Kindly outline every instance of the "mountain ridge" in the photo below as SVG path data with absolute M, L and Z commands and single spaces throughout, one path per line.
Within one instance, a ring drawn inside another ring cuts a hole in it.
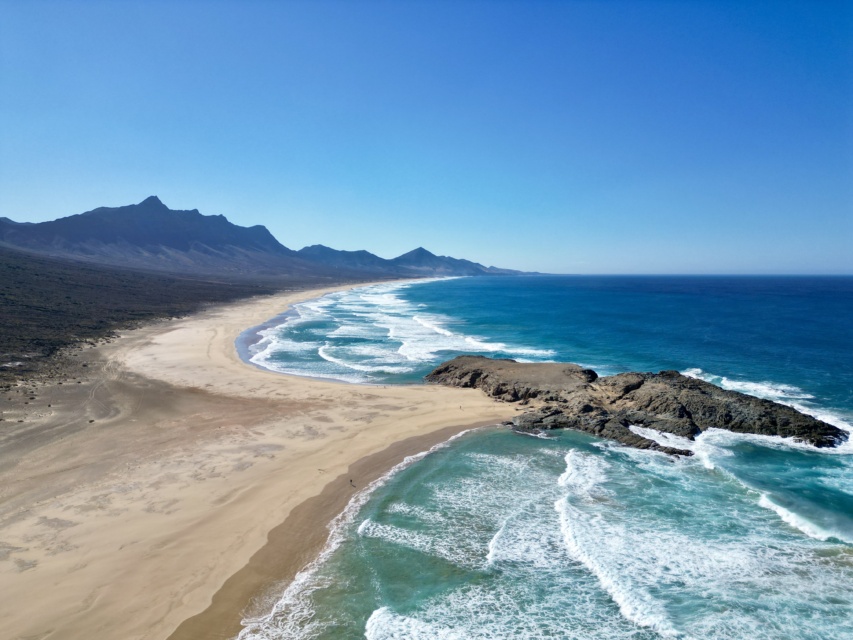
M 150 196 L 139 203 L 115 207 L 98 207 L 89 211 L 40 223 L 20 223 L 7 218 L 0 218 L 0 245 L 40 254 L 110 265 L 170 272 L 242 275 L 281 275 L 308 272 L 323 275 L 361 277 L 413 277 L 479 275 L 512 275 L 522 272 L 485 266 L 468 260 L 436 255 L 421 247 L 389 260 L 364 250 L 344 251 L 318 244 L 295 251 L 278 241 L 264 225 L 245 227 L 230 222 L 224 215 L 205 215 L 196 210 L 172 210 L 156 196 Z

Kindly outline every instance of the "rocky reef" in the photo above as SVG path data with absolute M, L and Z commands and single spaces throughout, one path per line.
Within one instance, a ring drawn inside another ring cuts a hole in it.
M 685 376 L 676 371 L 663 371 L 659 373 L 627 373 L 600 378 L 593 370 L 566 363 L 521 363 L 478 356 L 460 356 L 439 366 L 426 377 L 427 382 L 459 387 L 477 388 L 498 400 L 526 405 L 531 408 L 508 424 L 517 430 L 532 433 L 559 428 L 576 429 L 638 448 L 658 450 L 671 454 L 692 455 L 689 450 L 663 446 L 630 430 L 631 425 L 645 427 L 691 439 L 710 427 L 734 432 L 789 437 L 820 447 L 832 447 L 846 441 L 847 432 L 784 405 L 723 389 L 704 381 Z

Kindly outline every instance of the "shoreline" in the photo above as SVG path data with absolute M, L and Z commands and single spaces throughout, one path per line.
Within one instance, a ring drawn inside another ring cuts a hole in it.
M 282 326 L 299 315 L 292 305 L 318 300 L 330 294 L 379 285 L 396 284 L 414 284 L 445 280 L 459 279 L 465 275 L 455 277 L 409 278 L 393 280 L 376 281 L 319 290 L 320 294 L 316 296 L 293 301 L 286 310 L 254 326 L 249 327 L 240 332 L 235 341 L 236 349 L 239 356 L 246 365 L 265 371 L 301 379 L 308 379 L 338 384 L 343 384 L 370 387 L 385 387 L 388 383 L 379 381 L 373 382 L 348 380 L 339 378 L 315 375 L 291 373 L 262 365 L 252 361 L 252 348 L 267 339 L 259 336 L 260 332 Z M 392 383 L 395 387 L 417 386 L 421 385 L 409 383 Z
M 321 492 L 296 506 L 284 521 L 269 532 L 267 543 L 254 554 L 246 565 L 226 581 L 213 597 L 210 606 L 202 612 L 185 620 L 166 640 L 196 640 L 200 638 L 235 638 L 243 628 L 242 620 L 248 617 L 264 617 L 281 597 L 282 592 L 298 573 L 306 569 L 328 545 L 330 533 L 329 525 L 350 505 L 356 493 L 350 490 L 349 478 L 358 477 L 365 487 L 387 474 L 408 457 L 423 453 L 461 433 L 494 425 L 490 423 L 454 426 L 396 442 L 385 449 L 357 460 L 342 474 L 324 486 Z M 245 594 L 252 594 L 243 610 L 236 610 L 232 603 L 246 599 Z
M 417 453 L 473 425 L 494 424 L 512 416 L 516 408 L 494 402 L 476 391 L 427 386 L 377 387 L 294 377 L 254 367 L 240 359 L 235 342 L 241 333 L 281 315 L 291 304 L 362 284 L 284 293 L 210 308 L 187 318 L 159 322 L 125 333 L 113 342 L 75 354 L 90 376 L 73 384 L 43 384 L 27 403 L 7 400 L 3 416 L 20 417 L 24 424 L 5 422 L 0 460 L 0 587 L 6 604 L 0 622 L 11 637 L 164 639 L 197 628 L 190 637 L 218 637 L 220 615 L 238 622 L 247 605 L 272 586 L 257 568 L 271 548 L 281 559 L 275 570 L 292 576 L 325 545 L 328 522 L 346 506 L 352 493 L 337 490 L 340 483 L 353 476 L 360 488 L 411 453 Z M 312 532 L 300 549 L 283 532 L 296 521 L 298 530 Z

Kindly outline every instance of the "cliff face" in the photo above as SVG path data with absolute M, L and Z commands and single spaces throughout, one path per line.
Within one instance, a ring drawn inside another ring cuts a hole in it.
M 516 430 L 535 431 L 559 428 L 573 428 L 639 448 L 659 450 L 674 454 L 691 455 L 690 451 L 665 447 L 630 431 L 629 425 L 642 426 L 691 439 L 706 429 L 717 428 L 743 433 L 792 437 L 819 447 L 837 446 L 848 437 L 844 431 L 784 405 L 723 389 L 709 383 L 682 375 L 676 371 L 663 371 L 659 373 L 627 373 L 599 378 L 594 371 L 571 364 L 547 363 L 520 363 L 510 360 L 495 360 L 478 356 L 461 356 L 442 364 L 425 378 L 429 382 L 453 386 L 478 388 L 498 400 L 532 405 L 531 410 L 515 418 L 511 424 Z

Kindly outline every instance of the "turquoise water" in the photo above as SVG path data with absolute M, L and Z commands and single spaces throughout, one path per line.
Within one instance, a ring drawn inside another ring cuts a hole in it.
M 330 543 L 319 559 L 285 590 L 271 615 L 248 621 L 240 638 L 659 638 L 853 638 L 853 444 L 828 452 L 781 439 L 708 431 L 694 442 L 677 440 L 677 446 L 695 451 L 689 459 L 636 450 L 569 431 L 538 439 L 495 428 L 469 432 L 403 464 L 360 493 L 333 525 Z M 567 278 L 476 278 L 373 287 L 307 303 L 281 327 L 269 329 L 254 349 L 254 360 L 279 370 L 363 382 L 411 382 L 454 353 L 470 352 L 532 360 L 571 360 L 603 372 L 675 368 L 727 387 L 786 402 L 849 429 L 853 412 L 853 362 L 849 320 L 853 317 L 853 279 L 619 278 Z M 643 430 L 643 434 L 672 444 L 674 437 Z

